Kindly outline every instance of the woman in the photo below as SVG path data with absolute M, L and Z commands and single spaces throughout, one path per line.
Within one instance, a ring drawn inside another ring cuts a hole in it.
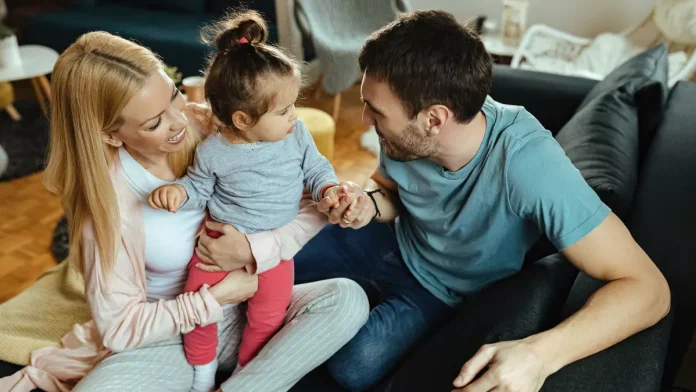
M 16 385 L 50 385 L 58 390 L 60 381 L 76 382 L 86 370 L 89 374 L 77 384 L 74 391 L 127 390 L 191 391 L 194 372 L 184 357 L 181 334 L 191 331 L 195 326 L 219 322 L 220 349 L 217 355 L 221 369 L 234 369 L 238 345 L 245 322 L 243 308 L 233 305 L 254 294 L 257 279 L 243 270 L 236 271 L 215 286 L 184 294 L 187 264 L 193 251 L 195 235 L 204 217 L 203 211 L 172 214 L 146 208 L 146 197 L 155 188 L 181 177 L 191 162 L 198 138 L 194 131 L 188 131 L 184 100 L 162 69 L 162 64 L 150 50 L 104 32 L 94 32 L 82 36 L 61 55 L 54 68 L 51 121 L 52 141 L 45 175 L 47 187 L 61 196 L 70 227 L 70 261 L 84 272 L 86 297 L 93 320 L 62 340 L 74 348 L 36 350 L 31 364 L 40 363 L 46 372 L 23 369 L 23 381 Z M 222 384 L 221 391 L 285 391 L 351 339 L 368 318 L 367 298 L 357 284 L 343 278 L 295 286 L 285 325 L 251 363 Z M 315 207 L 305 205 L 295 222 L 279 230 L 247 237 L 252 249 L 279 240 L 293 245 L 269 254 L 294 252 L 322 227 Z M 262 272 L 278 263 L 279 259 L 247 265 L 247 271 Z

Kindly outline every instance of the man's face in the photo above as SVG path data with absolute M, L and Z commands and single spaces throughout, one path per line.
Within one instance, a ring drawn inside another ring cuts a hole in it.
M 430 137 L 418 122 L 418 115 L 413 120 L 409 118 L 401 101 L 393 92 L 390 86 L 385 82 L 380 82 L 365 73 L 362 80 L 361 93 L 364 102 L 363 117 L 363 124 L 374 126 L 378 134 L 387 156 L 393 160 L 402 162 L 432 157 L 438 150 L 438 143 L 434 138 Z

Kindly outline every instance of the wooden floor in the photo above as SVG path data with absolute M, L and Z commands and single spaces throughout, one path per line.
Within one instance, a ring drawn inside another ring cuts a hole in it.
M 49 250 L 55 225 L 63 214 L 58 198 L 48 192 L 41 183 L 41 173 L 0 184 L 0 303 L 16 295 L 35 281 L 42 272 L 56 264 Z M 376 166 L 376 159 L 374 155 L 360 148 L 360 137 L 366 128 L 361 122 L 362 106 L 359 99 L 359 90 L 357 86 L 344 94 L 336 131 L 335 144 L 335 156 L 332 162 L 340 179 L 353 181 L 361 184 L 370 177 Z M 300 104 L 321 109 L 331 113 L 332 97 L 324 96 L 315 100 L 312 91 L 302 95 L 308 98 Z M 8 115 L 1 111 L 0 115 Z

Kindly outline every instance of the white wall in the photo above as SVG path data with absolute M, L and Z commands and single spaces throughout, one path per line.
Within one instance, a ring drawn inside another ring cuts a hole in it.
M 653 6 L 655 0 L 529 0 L 527 24 L 542 23 L 575 35 L 592 37 L 602 32 L 617 32 L 641 22 L 649 13 Z M 502 0 L 409 0 L 414 9 L 442 9 L 453 13 L 459 19 L 463 21 L 482 15 L 499 21 L 502 10 Z
M 642 21 L 650 12 L 656 0 L 530 0 L 527 24 L 542 23 L 575 35 L 593 37 L 602 32 L 618 32 Z M 423 9 L 442 9 L 452 12 L 461 22 L 483 15 L 499 21 L 502 10 L 502 0 L 408 0 L 414 10 Z M 278 19 L 279 37 L 280 44 L 286 47 L 298 58 L 303 58 L 300 33 L 294 20 L 293 5 L 295 0 L 275 0 Z M 318 65 L 315 61 L 307 72 L 309 79 L 314 80 L 318 75 Z

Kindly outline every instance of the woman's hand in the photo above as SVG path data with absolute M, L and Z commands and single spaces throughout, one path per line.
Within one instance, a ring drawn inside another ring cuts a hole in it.
M 248 273 L 244 268 L 231 272 L 221 281 L 209 289 L 210 294 L 214 297 L 221 306 L 240 303 L 252 297 L 256 292 L 258 288 L 258 276 Z
M 231 271 L 237 270 L 251 264 L 255 263 L 251 248 L 246 236 L 238 231 L 235 227 L 230 225 L 212 221 L 206 221 L 205 225 L 208 229 L 219 232 L 223 235 L 216 239 L 211 237 L 204 231 L 199 238 L 197 247 L 195 251 L 198 256 L 205 264 L 196 264 L 199 269 L 210 272 Z

